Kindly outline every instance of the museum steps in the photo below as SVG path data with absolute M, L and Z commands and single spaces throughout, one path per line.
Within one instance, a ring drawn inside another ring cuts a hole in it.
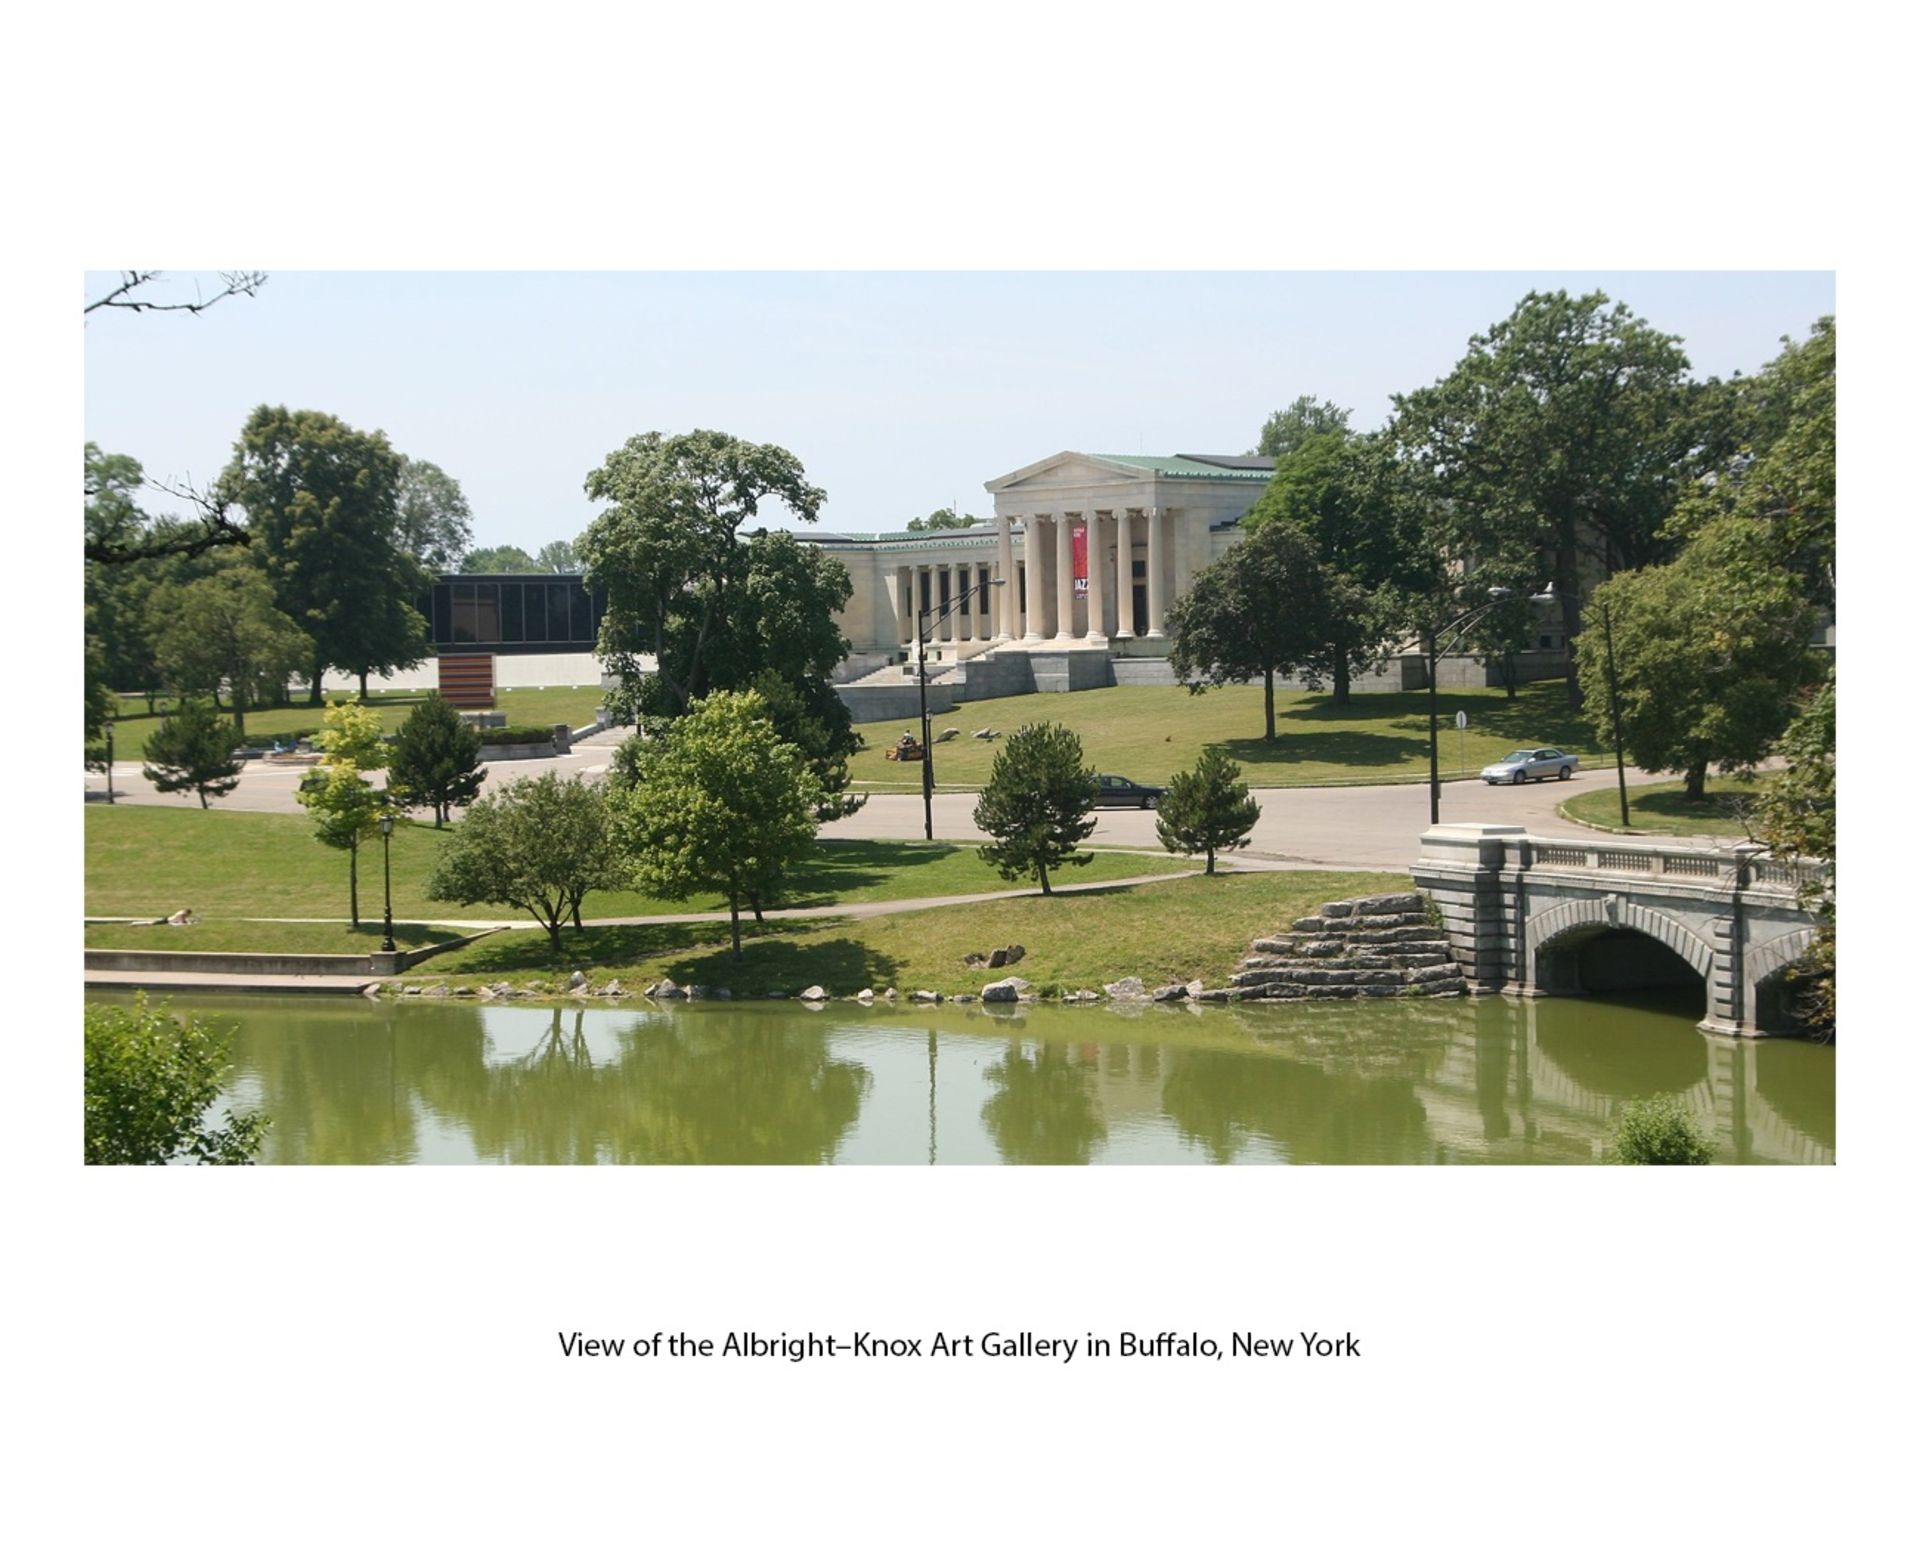
M 1429 919 L 1424 898 L 1416 892 L 1368 896 L 1323 904 L 1316 914 L 1295 920 L 1286 933 L 1257 939 L 1230 982 L 1229 997 L 1234 1000 L 1322 1000 L 1401 996 L 1458 996 L 1468 990 L 1464 974 L 1449 952 L 1446 931 Z

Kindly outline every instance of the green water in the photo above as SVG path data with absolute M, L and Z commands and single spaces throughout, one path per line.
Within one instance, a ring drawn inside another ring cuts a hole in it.
M 1658 1093 L 1678 1093 L 1700 1118 L 1722 1162 L 1831 1163 L 1834 1155 L 1835 1050 L 1803 1042 L 1712 1040 L 1693 1029 L 1697 1009 L 1573 1000 L 1481 1000 L 1268 1007 L 1025 1008 L 1011 1014 L 978 1006 L 898 1009 L 763 1003 L 561 1008 L 446 1002 L 204 996 L 174 999 L 172 1009 L 234 1028 L 230 1102 L 271 1115 L 263 1163 L 1584 1163 L 1598 1161 L 1619 1102 Z

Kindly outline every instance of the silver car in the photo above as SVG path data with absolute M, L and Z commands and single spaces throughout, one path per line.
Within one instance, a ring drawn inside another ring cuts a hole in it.
M 1490 784 L 1516 784 L 1552 778 L 1568 779 L 1578 767 L 1578 757 L 1554 748 L 1522 748 L 1510 753 L 1481 771 L 1481 779 Z

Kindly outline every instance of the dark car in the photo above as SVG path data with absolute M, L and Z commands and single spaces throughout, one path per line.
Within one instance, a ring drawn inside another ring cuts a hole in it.
M 1164 792 L 1164 788 L 1139 784 L 1125 777 L 1103 774 L 1098 777 L 1098 790 L 1095 800 L 1095 806 L 1152 808 L 1156 807 Z

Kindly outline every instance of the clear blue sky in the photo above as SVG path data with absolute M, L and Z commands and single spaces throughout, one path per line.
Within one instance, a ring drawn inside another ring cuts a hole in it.
M 1380 424 L 1394 394 L 1435 380 L 1461 356 L 1470 335 L 1505 316 L 1528 289 L 1600 289 L 1683 342 L 1698 376 L 1751 372 L 1835 305 L 1831 272 L 1641 273 L 425 274 L 275 272 L 258 297 L 233 299 L 202 315 L 94 315 L 85 329 L 87 438 L 140 459 L 150 477 L 207 479 L 225 462 L 244 416 L 262 401 L 326 410 L 359 427 L 384 429 L 399 451 L 436 462 L 460 481 L 474 510 L 475 544 L 538 544 L 579 533 L 594 511 L 581 489 L 584 475 L 630 434 L 709 427 L 791 448 L 829 496 L 822 527 L 884 530 L 947 503 L 985 513 L 983 482 L 1065 448 L 1093 452 L 1246 452 L 1269 411 L 1307 392 L 1350 406 L 1357 428 Z M 192 277 L 169 276 L 172 291 L 186 295 Z

